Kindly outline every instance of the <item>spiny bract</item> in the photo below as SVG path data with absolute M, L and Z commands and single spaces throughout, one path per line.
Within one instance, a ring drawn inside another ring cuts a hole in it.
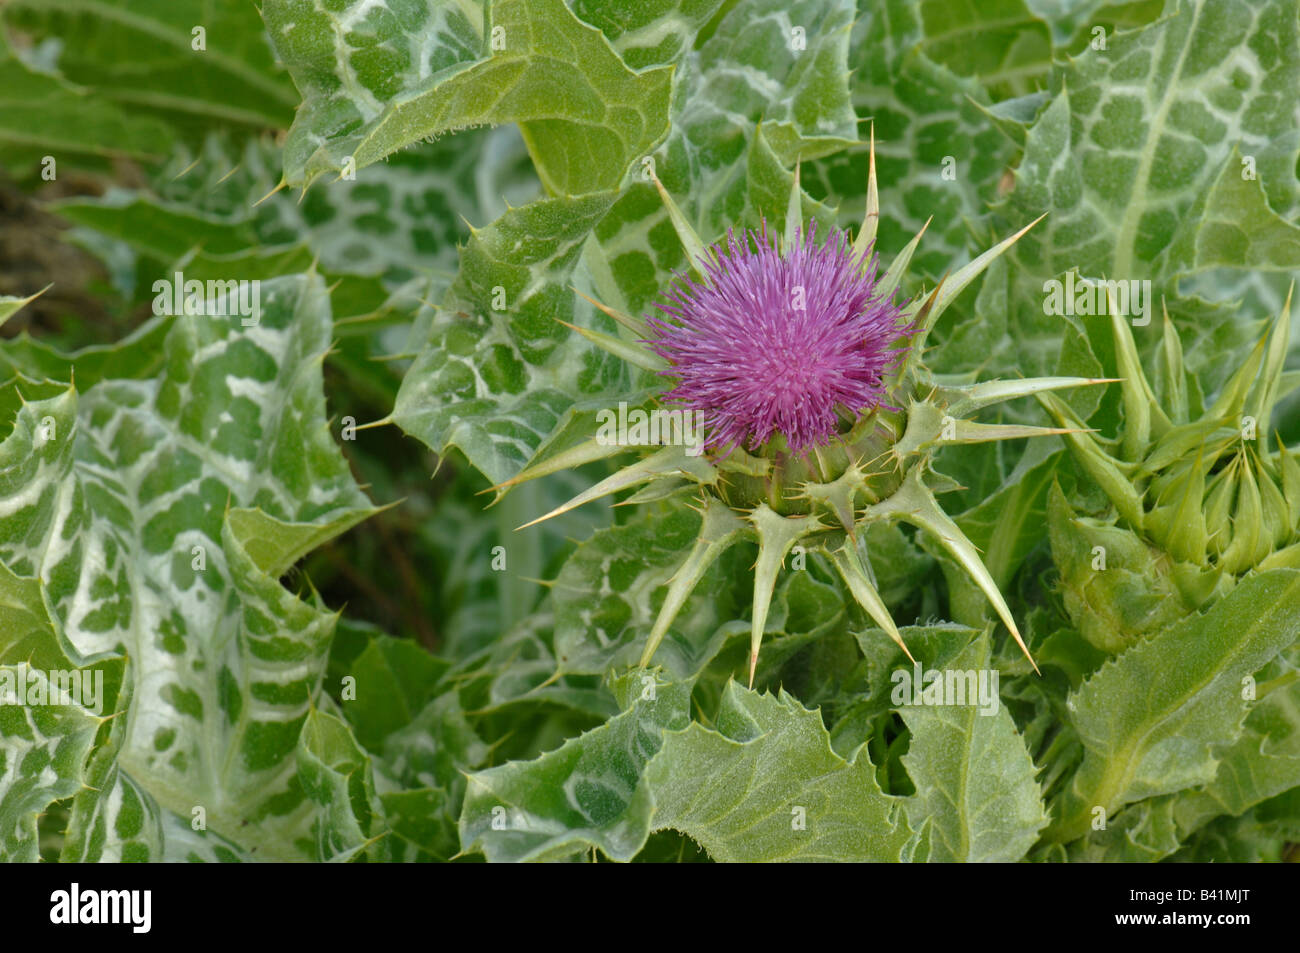
M 640 661 L 647 665 L 682 606 L 712 561 L 740 539 L 756 540 L 749 677 L 752 686 L 771 597 L 784 558 L 796 544 L 826 552 L 861 608 L 911 657 L 879 593 L 857 529 L 877 520 L 903 521 L 932 534 L 974 579 L 1033 665 L 1010 610 L 974 547 L 934 498 L 957 484 L 932 470 L 932 454 L 944 442 L 971 443 L 1064 433 L 1062 429 L 978 423 L 968 418 L 977 410 L 1012 398 L 1099 382 L 1065 377 L 983 382 L 935 375 L 919 361 L 927 334 L 958 294 L 1035 223 L 1008 238 L 905 305 L 893 301 L 924 228 L 878 278 L 873 251 L 879 212 L 873 140 L 864 223 L 850 248 L 838 232 L 819 247 L 802 227 L 800 179 L 796 170 L 782 243 L 769 242 L 765 232 L 745 242 L 730 236 L 725 246 L 706 247 L 657 178 L 656 184 L 695 273 L 666 294 L 660 317 L 645 321 L 593 302 L 630 332 L 633 339 L 581 328 L 573 329 L 627 362 L 677 379 L 665 395 L 703 413 L 711 430 L 703 457 L 680 446 L 663 446 L 527 526 L 634 485 L 686 479 L 699 485 L 702 522 L 698 541 L 672 578 Z M 521 482 L 628 450 L 595 437 L 528 467 L 496 490 L 500 493 Z
M 1278 437 L 1270 452 L 1268 426 L 1274 408 L 1300 381 L 1284 373 L 1290 325 L 1290 294 L 1280 314 L 1208 408 L 1200 409 L 1198 395 L 1189 392 L 1181 345 L 1166 312 L 1154 389 L 1142 368 L 1131 330 L 1112 300 L 1108 306 L 1122 387 L 1122 428 L 1115 438 L 1075 429 L 1082 426 L 1067 404 L 1048 393 L 1038 397 L 1062 428 L 1072 428 L 1066 439 L 1083 470 L 1105 491 L 1116 511 L 1109 521 L 1077 517 L 1059 487 L 1052 487 L 1048 510 L 1054 558 L 1060 568 L 1065 604 L 1085 638 L 1104 651 L 1120 651 L 1136 637 L 1173 622 L 1225 595 L 1247 571 L 1300 567 L 1300 460 Z M 1093 564 L 1097 549 L 1106 554 L 1106 575 Z M 1146 591 L 1147 599 L 1131 599 L 1135 586 Z

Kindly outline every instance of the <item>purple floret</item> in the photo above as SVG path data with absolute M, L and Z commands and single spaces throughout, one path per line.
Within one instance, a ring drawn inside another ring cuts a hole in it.
M 647 344 L 672 365 L 665 373 L 678 381 L 664 396 L 702 413 L 710 449 L 736 445 L 755 451 L 777 433 L 783 434 L 792 452 L 802 455 L 816 445 L 824 445 L 839 431 L 838 407 L 858 416 L 877 407 L 885 396 L 882 378 L 896 367 L 915 328 L 902 322 L 902 309 L 876 291 L 877 261 L 873 258 L 866 268 L 841 229 L 832 229 L 826 242 L 815 243 L 815 222 L 783 254 L 765 231 L 749 231 L 740 241 L 729 231 L 726 242 L 713 245 L 702 283 L 680 274 L 656 306 L 663 315 L 647 318 L 653 334 Z

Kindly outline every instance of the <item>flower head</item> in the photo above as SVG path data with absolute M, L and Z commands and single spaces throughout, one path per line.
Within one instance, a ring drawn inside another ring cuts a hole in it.
M 879 521 L 906 522 L 933 536 L 983 591 L 1030 663 L 1034 664 L 1007 605 L 975 547 L 934 498 L 957 484 L 933 470 L 932 458 L 941 445 L 1074 433 L 1071 429 L 983 423 L 968 418 L 982 408 L 1021 396 L 1103 382 L 1067 377 L 962 383 L 936 379 L 920 360 L 925 338 L 949 304 L 994 260 L 1030 229 L 1032 223 L 952 273 L 933 290 L 897 307 L 892 300 L 921 234 L 905 247 L 878 283 L 872 252 L 879 214 L 872 139 L 863 227 L 851 245 L 839 229 L 818 245 L 813 227 L 798 227 L 804 197 L 795 170 L 781 245 L 769 237 L 765 226 L 707 247 L 660 181 L 653 180 L 698 280 L 681 275 L 665 294 L 658 316 L 643 321 L 588 297 L 592 304 L 638 338 L 638 343 L 588 327 L 570 326 L 588 340 L 636 367 L 677 378 L 665 396 L 703 414 L 709 445 L 762 449 L 756 456 L 741 451 L 700 457 L 670 441 L 526 526 L 630 487 L 646 485 L 633 499 L 667 499 L 685 482 L 699 485 L 700 537 L 670 583 L 640 659 L 648 665 L 685 602 L 715 558 L 741 539 L 757 541 L 749 671 L 751 687 L 779 568 L 795 545 L 819 547 L 836 566 L 855 602 L 912 659 L 865 562 L 863 527 Z M 620 444 L 597 435 L 533 463 L 496 490 L 623 452 Z M 843 443 L 824 452 L 809 452 L 839 435 Z M 897 394 L 899 408 L 884 405 L 887 387 Z
M 824 242 L 815 242 L 816 222 L 782 250 L 765 229 L 729 236 L 711 248 L 700 283 L 682 275 L 656 306 L 664 315 L 647 319 L 652 333 L 648 345 L 671 365 L 664 373 L 678 380 L 664 396 L 703 414 L 710 447 L 736 445 L 755 450 L 779 432 L 795 454 L 803 454 L 837 434 L 841 407 L 854 419 L 882 403 L 885 377 L 906 351 L 898 343 L 915 331 L 889 296 L 877 290 L 877 261 L 855 254 L 843 230 L 832 229 Z

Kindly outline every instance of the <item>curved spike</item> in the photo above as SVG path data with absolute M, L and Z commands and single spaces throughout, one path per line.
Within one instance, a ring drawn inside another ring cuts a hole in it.
M 966 444 L 1046 436 L 1085 433 L 1094 433 L 1097 431 L 1086 428 L 1054 428 L 1025 425 L 997 424 L 987 424 L 961 419 L 954 421 L 951 437 L 945 438 L 943 442 Z
M 797 159 L 793 180 L 793 184 L 787 206 L 784 237 L 784 244 L 786 249 L 792 248 L 802 232 L 802 213 L 800 164 Z
M 1256 568 L 1261 572 L 1277 568 L 1300 569 L 1300 543 L 1296 543 L 1273 553 L 1259 564 Z
M 557 322 L 579 334 L 598 347 L 634 366 L 654 372 L 658 372 L 667 369 L 669 365 L 665 360 L 642 346 L 602 332 L 580 327 L 556 317 Z
M 280 191 L 287 187 L 289 183 L 283 179 L 266 194 L 255 202 L 250 207 L 255 208 L 263 203 Z M 299 204 L 301 204 L 302 200 L 306 193 L 305 188 L 299 198 Z
M 857 463 L 851 463 L 839 477 L 828 483 L 805 483 L 801 487 L 797 497 L 820 503 L 831 509 L 845 531 L 850 537 L 854 534 L 856 521 L 855 504 L 859 490 L 873 503 L 877 497 L 871 492 L 864 472 Z
M 1257 481 L 1260 489 L 1264 518 L 1264 536 L 1270 540 L 1269 551 L 1284 546 L 1292 540 L 1294 533 L 1294 524 L 1288 522 L 1288 506 L 1272 469 L 1271 462 L 1252 450 L 1251 454 L 1257 473 Z
M 1257 344 L 1245 361 L 1224 386 L 1215 402 L 1205 416 L 1234 418 L 1243 411 L 1249 391 L 1255 380 L 1268 343 L 1269 338 L 1266 334 Z
M 29 297 L 23 298 L 7 296 L 0 296 L 0 325 L 4 324 L 11 316 L 31 302 L 42 295 L 54 284 L 50 283 Z
M 915 664 L 915 660 L 905 644 L 889 612 L 867 572 L 858 553 L 854 541 L 850 536 L 839 550 L 827 551 L 854 598 L 867 613 L 903 651 L 907 658 Z
M 1186 386 L 1184 356 L 1181 342 L 1169 317 L 1165 301 L 1162 297 L 1162 345 L 1160 349 L 1161 374 L 1163 381 L 1162 396 L 1171 416 L 1171 421 L 1176 425 L 1189 423 L 1190 413 Z
M 903 358 L 896 363 L 894 370 L 885 377 L 887 391 L 892 391 L 920 362 L 920 356 L 923 349 L 924 333 L 905 340 L 906 348 Z M 924 302 L 918 303 L 919 299 L 904 309 L 904 314 L 917 329 L 925 327 L 948 278 L 945 274 Z
M 1276 438 L 1278 443 L 1279 467 L 1284 498 L 1287 502 L 1290 526 L 1300 528 L 1300 464 L 1291 450 L 1287 448 L 1279 433 Z
M 1262 374 L 1256 385 L 1257 390 L 1250 402 L 1251 415 L 1257 420 L 1257 447 L 1260 454 L 1267 451 L 1267 435 L 1272 414 L 1281 385 L 1281 376 L 1289 347 L 1290 327 L 1290 308 L 1294 282 L 1292 282 L 1280 314 L 1275 320 L 1269 336 L 1269 344 Z
M 1006 401 L 1047 391 L 1118 382 L 1118 378 L 1097 379 L 1074 377 L 1045 377 L 1024 379 L 987 381 L 959 387 L 941 387 L 938 396 L 949 400 L 948 412 L 955 417 L 962 417 L 977 410 Z
M 717 468 L 721 471 L 732 472 L 747 476 L 765 478 L 772 472 L 772 461 L 766 457 L 754 456 L 737 446 L 729 449 L 726 456 L 716 462 Z
M 933 218 L 931 215 L 912 240 L 899 253 L 875 287 L 875 291 L 881 298 L 890 299 L 899 286 L 914 253 Z
M 1194 422 L 1174 427 L 1153 445 L 1145 459 L 1141 461 L 1135 472 L 1139 475 L 1154 474 L 1170 466 L 1203 444 L 1209 443 L 1220 451 L 1240 437 L 1240 431 L 1227 420 L 1205 416 Z
M 528 466 L 514 477 L 481 491 L 477 495 L 495 491 L 498 499 L 514 486 L 550 474 L 575 468 L 620 454 L 632 448 L 608 442 L 603 442 L 595 438 L 589 438 L 534 465 Z
M 879 223 L 879 203 L 876 170 L 876 161 L 874 145 L 874 121 L 870 128 L 869 170 L 863 222 L 853 244 L 854 255 L 862 259 L 865 267 L 867 251 L 874 245 Z
M 666 207 L 672 224 L 687 254 L 688 259 L 697 272 L 704 275 L 706 266 L 710 260 L 706 247 L 681 210 L 662 184 L 656 173 L 652 170 L 650 175 Z
M 1144 514 L 1141 495 L 1130 480 L 1130 475 L 1136 471 L 1136 466 L 1116 460 L 1104 451 L 1092 437 L 1083 435 L 1080 431 L 1086 430 L 1068 405 L 1051 393 L 1036 394 L 1038 400 L 1062 428 L 1069 428 L 1073 431 L 1062 435 L 1075 453 L 1076 458 L 1087 472 L 1109 497 L 1122 517 L 1136 530 L 1142 530 L 1144 523 Z
M 1256 565 L 1266 557 L 1270 548 L 1269 540 L 1265 539 L 1262 512 L 1262 499 L 1254 470 L 1243 457 L 1243 465 L 1239 468 L 1240 478 L 1236 503 L 1231 521 L 1232 537 L 1219 562 L 1227 572 L 1236 575 Z
M 1165 549 L 1178 561 L 1204 566 L 1207 561 L 1208 534 L 1203 504 L 1204 504 L 1207 473 L 1215 459 L 1205 460 L 1204 447 L 1200 447 L 1184 483 L 1180 481 L 1180 494 L 1173 506 L 1168 530 L 1165 535 Z
M 594 485 L 548 513 L 518 527 L 517 530 L 522 530 L 567 512 L 584 504 L 638 484 L 669 476 L 686 475 L 705 481 L 709 475 L 703 468 L 712 469 L 708 463 L 697 457 L 688 456 L 684 447 L 670 446 L 622 469 Z
M 665 477 L 649 482 L 626 498 L 612 505 L 616 507 L 634 506 L 666 499 L 684 489 L 690 488 L 692 484 L 684 479 Z
M 1240 456 L 1234 453 L 1226 466 L 1215 475 L 1209 483 L 1203 508 L 1206 517 L 1207 543 L 1212 556 L 1220 558 L 1228 546 L 1231 536 L 1230 514 L 1235 504 L 1239 481 L 1238 473 L 1241 463 Z
M 933 535 L 973 579 L 983 592 L 1037 673 L 1041 674 L 1028 650 L 1000 591 L 980 558 L 976 549 L 958 526 L 941 508 L 921 479 L 922 466 L 913 468 L 893 496 L 867 509 L 875 515 L 891 517 L 908 523 Z
M 650 335 L 649 328 L 643 321 L 607 305 L 588 295 L 574 286 L 569 286 L 573 291 L 593 306 L 604 313 L 636 335 L 638 339 L 647 339 Z
M 958 295 L 996 259 L 1006 251 L 1047 215 L 1045 213 L 1019 231 L 986 251 L 953 274 L 945 284 L 943 292 L 938 295 L 934 305 L 928 312 L 914 342 L 914 352 L 922 347 L 926 337 L 944 311 Z
M 748 529 L 742 520 L 727 506 L 718 499 L 710 497 L 706 502 L 699 536 L 692 551 L 670 580 L 667 594 L 658 614 L 639 663 L 642 668 L 648 665 L 680 610 L 710 565 Z
M 1294 370 L 1290 371 L 1284 371 L 1279 378 L 1279 387 L 1278 400 L 1283 399 L 1300 388 L 1300 370 Z
M 907 422 L 905 431 L 886 452 L 900 469 L 906 458 L 937 442 L 943 431 L 945 414 L 942 408 L 928 399 L 918 400 L 912 399 L 907 409 Z
M 1162 432 L 1153 434 L 1153 414 L 1160 413 L 1140 362 L 1129 324 L 1119 312 L 1111 284 L 1106 284 L 1107 310 L 1110 318 L 1118 368 L 1123 379 L 1121 385 L 1124 414 L 1124 430 L 1122 449 L 1126 462 L 1140 462 L 1147 451 L 1154 435 L 1157 439 L 1170 429 L 1166 420 Z
M 747 517 L 757 530 L 759 545 L 759 553 L 755 568 L 749 675 L 749 688 L 753 686 L 759 651 L 777 575 L 789 550 L 801 538 L 824 526 L 816 516 L 785 517 L 778 514 L 764 503 L 760 503 Z

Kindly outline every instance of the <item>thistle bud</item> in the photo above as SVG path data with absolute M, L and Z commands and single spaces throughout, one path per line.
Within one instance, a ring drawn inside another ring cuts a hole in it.
M 1300 464 L 1278 438 L 1276 455 L 1267 451 L 1267 424 L 1273 407 L 1283 395 L 1282 375 L 1289 323 L 1289 295 L 1284 310 L 1199 420 L 1190 420 L 1181 345 L 1166 312 L 1162 342 L 1157 357 L 1157 389 L 1147 383 L 1128 324 L 1111 316 L 1117 361 L 1124 376 L 1122 391 L 1124 418 L 1120 433 L 1110 440 L 1091 432 L 1074 433 L 1066 440 L 1080 467 L 1093 478 L 1115 507 L 1109 523 L 1122 535 L 1111 540 L 1124 575 L 1103 586 L 1093 582 L 1087 603 L 1071 591 L 1089 582 L 1078 575 L 1070 535 L 1098 535 L 1101 527 L 1075 517 L 1062 498 L 1056 502 L 1063 509 L 1052 522 L 1053 553 L 1060 567 L 1067 608 L 1087 639 L 1112 650 L 1149 627 L 1130 618 L 1134 610 L 1141 616 L 1152 599 L 1165 599 L 1175 589 L 1180 600 L 1169 603 L 1185 613 L 1200 609 L 1230 590 L 1238 577 L 1251 570 L 1300 561 L 1292 547 L 1300 543 Z M 1058 421 L 1082 426 L 1062 402 L 1047 394 L 1040 400 Z M 1126 536 L 1131 533 L 1153 552 L 1146 560 Z M 1257 422 L 1257 431 L 1245 431 L 1239 423 L 1247 417 Z M 1114 634 L 1107 636 L 1096 620 L 1108 619 Z

